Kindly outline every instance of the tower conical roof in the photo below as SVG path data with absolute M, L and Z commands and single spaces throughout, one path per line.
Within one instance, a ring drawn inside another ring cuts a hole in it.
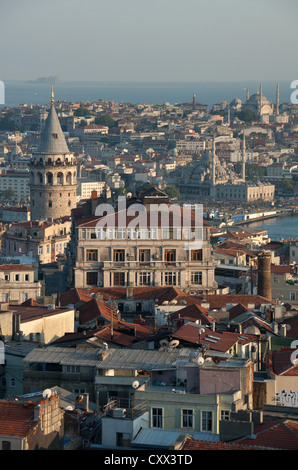
M 52 154 L 66 154 L 70 153 L 67 145 L 65 137 L 62 131 L 61 127 L 54 105 L 52 97 L 51 107 L 48 116 L 46 120 L 44 129 L 42 133 L 41 138 L 37 152 L 39 153 Z

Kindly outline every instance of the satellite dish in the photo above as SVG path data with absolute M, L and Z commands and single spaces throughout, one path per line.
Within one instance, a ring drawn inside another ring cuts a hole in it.
M 85 396 L 81 394 L 76 397 L 76 402 L 79 403 L 83 401 L 84 397 Z
M 66 407 L 65 410 L 69 411 L 73 411 L 74 409 L 75 408 L 71 405 L 70 405 Z
M 47 399 L 51 397 L 52 396 L 52 392 L 51 389 L 45 389 L 42 394 L 43 398 L 46 398 Z
M 179 340 L 173 340 L 169 343 L 169 347 L 172 348 L 176 348 L 179 344 Z
M 168 346 L 169 344 L 168 340 L 164 339 L 162 339 L 159 344 L 161 345 L 159 346 Z
M 134 381 L 132 384 L 132 386 L 134 389 L 138 388 L 140 384 L 139 383 L 138 381 Z

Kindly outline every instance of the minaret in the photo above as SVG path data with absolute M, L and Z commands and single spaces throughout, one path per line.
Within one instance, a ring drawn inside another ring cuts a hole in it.
M 246 102 L 250 101 L 249 100 L 249 88 L 247 88 L 246 95 Z
M 42 132 L 38 149 L 33 153 L 32 160 L 30 164 L 30 198 L 31 220 L 51 219 L 55 219 L 71 215 L 71 210 L 76 207 L 77 175 L 77 170 L 76 161 L 73 155 L 69 150 L 54 106 L 54 94 L 52 86 L 51 97 L 51 106 Z
M 277 82 L 276 100 L 276 115 L 279 115 L 279 82 Z
M 215 161 L 215 137 L 213 134 L 212 151 L 212 185 L 214 188 L 216 181 L 216 177 L 215 172 L 216 168 Z
M 193 94 L 193 110 L 195 110 L 195 104 L 196 98 L 196 94 Z
M 259 107 L 260 105 L 259 111 L 260 116 L 262 112 L 262 94 L 263 96 L 262 91 L 262 81 L 260 84 L 260 96 Z
M 242 154 L 242 179 L 245 183 L 245 171 L 246 153 L 246 147 L 245 136 L 245 132 L 243 128 L 243 137 Z
M 229 127 L 230 125 L 230 107 L 228 104 L 228 120 L 227 123 Z

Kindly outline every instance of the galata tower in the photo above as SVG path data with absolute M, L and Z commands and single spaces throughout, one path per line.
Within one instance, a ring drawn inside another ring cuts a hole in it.
M 51 105 L 45 124 L 37 150 L 34 152 L 30 166 L 30 198 L 31 220 L 53 219 L 57 219 L 71 214 L 71 210 L 76 207 L 77 179 L 77 168 L 74 155 L 69 151 L 54 105 L 54 95 L 52 86 Z

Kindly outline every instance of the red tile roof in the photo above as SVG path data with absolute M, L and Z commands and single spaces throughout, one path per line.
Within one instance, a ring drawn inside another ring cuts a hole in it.
M 296 367 L 292 361 L 291 357 L 293 353 L 297 350 L 294 348 L 283 348 L 279 351 L 270 351 L 268 361 L 268 368 L 272 374 L 276 375 L 291 376 L 298 376 L 298 367 Z
M 37 426 L 37 422 L 33 422 L 34 416 L 34 404 L 27 403 L 9 402 L 11 401 L 0 400 L 0 436 L 3 437 L 8 436 L 21 437 L 25 437 Z
M 298 450 L 298 421 L 286 419 L 276 422 L 275 420 L 271 423 L 265 423 L 255 428 L 254 432 L 256 437 L 253 439 L 243 438 L 234 442 L 243 445 L 252 445 L 255 447 L 262 447 L 268 449 L 293 450 Z
M 87 302 L 81 306 L 77 309 L 79 313 L 79 322 L 81 325 L 101 318 L 110 322 L 112 317 L 114 321 L 118 321 L 118 318 L 111 307 L 107 303 L 96 298 L 92 298 L 89 302 Z
M 212 318 L 208 317 L 208 309 L 207 309 L 196 304 L 191 304 L 169 315 L 169 320 L 172 324 L 174 320 L 194 321 L 199 320 L 200 320 L 202 324 L 209 325 L 213 324 L 212 323 Z
M 0 271 L 35 271 L 35 268 L 31 265 L 10 264 L 9 264 L 7 265 L 0 265 Z
M 229 320 L 231 320 L 242 314 L 246 312 L 249 312 L 254 313 L 252 310 L 247 307 L 246 307 L 240 303 L 230 309 L 229 310 Z
M 202 344 L 212 350 L 224 352 L 228 352 L 240 339 L 241 335 L 237 333 L 229 332 L 225 332 L 213 331 L 207 328 L 201 333 L 200 340 Z M 187 324 L 182 326 L 172 333 L 172 337 L 179 340 L 184 341 L 195 344 L 199 343 L 199 333 L 198 326 L 190 324 Z M 255 336 L 251 335 L 245 335 L 248 339 L 244 341 L 249 342 L 255 340 Z
M 247 445 L 235 442 L 220 442 L 200 441 L 193 438 L 188 438 L 185 442 L 183 447 L 183 451 L 202 450 L 219 450 L 221 451 L 226 450 L 230 451 L 231 450 L 237 450 L 235 451 L 244 450 L 266 450 L 254 446 L 252 442 L 251 445 Z
M 60 305 L 63 306 L 71 305 L 75 305 L 81 302 L 85 303 L 91 300 L 91 296 L 87 291 L 82 289 L 75 288 L 60 294 Z

